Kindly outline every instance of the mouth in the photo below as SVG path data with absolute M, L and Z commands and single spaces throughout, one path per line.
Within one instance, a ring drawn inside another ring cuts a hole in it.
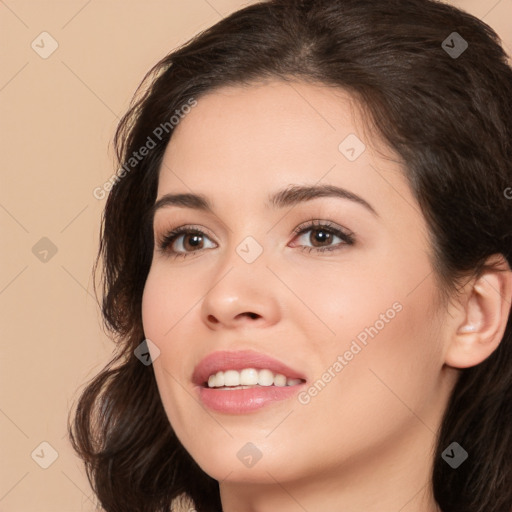
M 222 351 L 214 352 L 203 359 L 195 368 L 192 379 L 201 402 L 210 409 L 227 414 L 241 414 L 256 410 L 269 404 L 288 399 L 294 396 L 300 388 L 306 384 L 306 378 L 304 374 L 291 368 L 282 362 L 260 353 L 245 350 L 236 352 Z

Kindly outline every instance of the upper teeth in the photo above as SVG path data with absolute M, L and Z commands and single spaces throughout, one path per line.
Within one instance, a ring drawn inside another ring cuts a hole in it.
M 234 370 L 220 371 L 215 374 L 210 375 L 208 382 L 208 387 L 239 386 L 248 386 L 252 385 L 269 386 L 273 385 L 278 386 L 290 386 L 299 384 L 303 381 L 300 379 L 290 379 L 282 374 L 274 374 L 270 369 L 263 369 L 259 370 L 252 368 L 248 368 L 240 371 Z

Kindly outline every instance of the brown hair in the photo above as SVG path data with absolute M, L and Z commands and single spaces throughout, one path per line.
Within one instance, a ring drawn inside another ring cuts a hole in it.
M 316 82 L 346 90 L 358 99 L 388 145 L 402 157 L 410 185 L 428 223 L 435 259 L 432 263 L 441 288 L 446 294 L 456 291 L 463 278 L 480 275 L 490 255 L 501 254 L 512 264 L 512 205 L 505 192 L 512 184 L 512 72 L 498 36 L 487 24 L 456 8 L 431 0 L 275 0 L 252 5 L 232 14 L 165 57 L 146 75 L 130 108 L 121 121 L 114 140 L 123 173 L 108 196 L 102 223 L 100 249 L 93 272 L 102 257 L 103 313 L 105 324 L 119 346 L 116 357 L 89 383 L 80 398 L 70 428 L 71 442 L 84 461 L 91 484 L 105 511 L 168 512 L 173 499 L 184 494 L 193 500 L 197 511 L 218 512 L 221 508 L 218 483 L 199 468 L 177 439 L 162 406 L 152 367 L 141 364 L 132 352 L 145 339 L 141 316 L 141 297 L 152 260 L 154 239 L 149 211 L 155 202 L 162 156 L 173 130 L 167 130 L 137 166 L 128 165 L 131 155 L 145 144 L 149 135 L 192 98 L 200 101 L 201 95 L 222 86 L 244 84 L 267 78 Z M 512 321 L 509 317 L 504 338 L 495 352 L 479 365 L 462 370 L 439 430 L 432 477 L 435 498 L 444 512 L 504 512 L 512 510 Z M 455 440 L 470 454 L 468 460 L 454 471 L 441 457 L 442 451 Z M 462 39 L 469 45 L 460 55 Z

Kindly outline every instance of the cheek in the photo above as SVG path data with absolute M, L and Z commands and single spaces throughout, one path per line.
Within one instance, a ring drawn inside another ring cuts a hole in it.
M 440 346 L 436 341 L 431 316 L 427 314 L 425 296 L 398 295 L 402 310 L 394 309 L 394 317 L 386 323 L 373 323 L 380 313 L 385 313 L 387 302 L 367 304 L 365 322 L 363 314 L 356 323 L 362 322 L 362 328 L 350 324 L 356 335 L 347 334 L 338 338 L 338 343 L 324 359 L 324 365 L 317 374 L 313 383 L 300 398 L 302 406 L 297 411 L 296 419 L 301 416 L 300 424 L 305 432 L 314 432 L 325 441 L 326 446 L 337 446 L 338 453 L 350 454 L 358 451 L 372 457 L 381 446 L 391 446 L 408 429 L 419 425 L 420 420 L 434 429 L 435 421 L 435 408 L 439 400 L 437 384 L 438 374 L 441 365 Z M 365 333 L 365 344 L 356 337 L 358 333 Z M 356 314 L 358 305 L 353 304 L 348 312 Z M 349 329 L 348 320 L 339 323 Z M 392 294 L 388 299 L 392 302 L 398 296 Z M 429 436 L 429 429 L 419 426 Z M 326 449 L 325 457 L 331 456 Z M 326 415 L 331 420 L 326 424 Z
M 197 279 L 179 279 L 179 274 L 171 275 L 160 266 L 153 266 L 150 270 L 146 281 L 142 298 L 142 318 L 145 335 L 157 343 L 171 337 L 178 324 L 192 309 L 200 296 L 199 290 L 194 290 L 194 283 Z M 166 349 L 164 344 L 160 349 Z
M 180 330 L 186 323 L 186 315 L 197 300 L 193 300 L 186 295 L 191 289 L 184 286 L 176 288 L 176 283 L 163 274 L 160 269 L 152 267 L 146 281 L 142 298 L 142 320 L 145 337 L 151 340 L 158 348 L 160 352 L 158 357 L 153 363 L 155 377 L 162 403 L 171 424 L 182 423 L 181 413 L 184 409 L 182 402 L 184 398 L 180 393 L 181 386 L 177 383 L 186 383 L 189 376 L 185 371 L 191 364 L 188 359 L 190 355 L 190 350 L 186 350 L 189 346 L 185 337 L 183 343 L 179 343 Z M 181 293 L 174 293 L 177 288 Z
M 421 263 L 399 264 L 383 259 L 380 265 L 371 266 L 365 265 L 365 269 L 354 269 L 330 280 L 323 280 L 326 286 L 315 290 L 310 280 L 309 288 L 313 291 L 308 304 L 316 304 L 318 314 L 336 334 L 322 337 L 322 343 L 315 343 L 315 352 L 322 354 L 314 379 L 320 379 L 318 389 L 311 389 L 312 396 L 304 396 L 304 402 L 311 398 L 309 407 L 328 410 L 332 403 L 343 403 L 339 415 L 340 421 L 346 424 L 346 417 L 343 411 L 352 410 L 351 417 L 359 424 L 376 417 L 398 418 L 411 413 L 404 404 L 415 410 L 423 407 L 426 399 L 435 398 L 436 383 L 442 364 L 442 348 L 440 316 L 436 315 L 436 285 L 432 276 L 427 262 L 418 258 Z
M 342 354 L 350 348 L 352 340 L 357 339 L 364 345 L 365 341 L 385 337 L 390 325 L 396 321 L 404 307 L 404 294 L 401 290 L 401 281 L 394 276 L 390 267 L 386 273 L 380 270 L 368 271 L 369 266 L 363 263 L 346 266 L 331 266 L 321 270 L 316 269 L 304 273 L 302 278 L 287 281 L 297 297 L 301 298 L 309 311 L 298 303 L 295 313 L 302 311 L 301 315 L 295 314 L 294 320 L 298 326 L 307 329 L 308 338 L 313 345 L 318 342 L 318 351 L 332 358 L 332 350 L 337 354 Z
M 190 377 L 184 370 L 190 368 L 191 362 L 190 339 L 183 334 L 186 329 L 188 320 L 187 315 L 193 315 L 192 309 L 198 300 L 189 287 L 181 286 L 158 271 L 151 270 L 147 278 L 142 298 L 142 320 L 145 337 L 151 340 L 158 348 L 160 352 L 159 356 L 154 362 L 155 375 L 161 394 L 166 391 L 170 384 L 163 384 L 168 381 L 172 384 L 174 376 L 181 383 Z M 177 294 L 175 290 L 180 290 Z
M 442 366 L 442 344 L 439 337 L 440 324 L 434 312 L 435 290 L 431 282 L 427 279 L 422 285 L 422 289 L 409 294 L 405 291 L 384 294 L 384 290 L 376 294 L 380 298 L 363 301 L 354 297 L 354 302 L 347 303 L 347 316 L 339 322 L 347 329 L 346 336 L 340 337 L 337 350 L 330 355 L 331 365 L 340 354 L 343 358 L 343 369 L 337 373 L 336 382 L 322 398 L 318 406 L 327 408 L 329 404 L 341 400 L 359 421 L 378 419 L 389 427 L 410 415 L 410 410 L 419 411 L 431 400 L 435 403 L 438 375 Z
M 142 298 L 142 320 L 145 336 L 155 342 L 157 341 L 169 326 L 167 321 L 168 315 L 163 314 L 171 304 L 169 304 L 170 298 L 168 294 L 164 293 L 164 289 L 163 282 L 154 278 L 151 271 L 145 285 Z

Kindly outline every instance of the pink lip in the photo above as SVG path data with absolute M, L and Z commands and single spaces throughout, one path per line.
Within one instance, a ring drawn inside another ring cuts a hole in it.
M 250 350 L 242 351 L 217 351 L 208 355 L 195 367 L 192 377 L 199 398 L 204 405 L 216 411 L 225 413 L 240 414 L 258 409 L 269 403 L 290 398 L 296 394 L 300 388 L 304 386 L 306 382 L 293 386 L 265 386 L 232 390 L 208 388 L 206 384 L 209 376 L 217 372 L 231 369 L 238 370 L 246 368 L 267 369 L 284 375 L 290 379 L 299 379 L 306 380 L 304 374 L 269 356 Z

